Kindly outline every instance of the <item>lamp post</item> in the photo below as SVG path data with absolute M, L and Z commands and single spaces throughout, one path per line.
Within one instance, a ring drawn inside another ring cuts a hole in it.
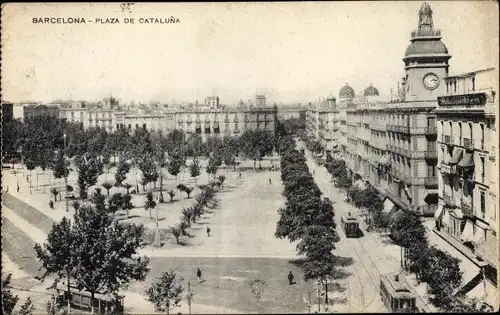
M 67 178 L 69 170 L 67 169 L 66 164 L 66 141 L 67 135 L 65 134 L 63 135 L 64 141 L 64 152 L 63 156 L 65 169 L 64 168 L 65 174 L 64 172 L 65 178 L 65 206 L 66 212 L 69 212 L 68 190 L 68 185 Z

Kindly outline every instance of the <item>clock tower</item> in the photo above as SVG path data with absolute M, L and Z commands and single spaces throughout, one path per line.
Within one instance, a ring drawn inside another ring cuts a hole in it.
M 404 95 L 405 101 L 436 101 L 438 96 L 445 95 L 445 88 L 444 79 L 448 74 L 448 70 L 449 66 L 448 62 L 451 57 L 448 53 L 448 50 L 441 40 L 441 31 L 434 28 L 431 8 L 427 3 L 423 3 L 419 11 L 419 18 L 418 29 L 411 33 L 411 43 L 406 50 L 403 60 L 405 64 L 406 75 L 404 79 Z

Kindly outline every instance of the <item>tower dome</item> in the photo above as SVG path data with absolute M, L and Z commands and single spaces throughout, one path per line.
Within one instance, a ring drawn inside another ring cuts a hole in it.
M 353 88 L 346 83 L 346 85 L 340 89 L 339 94 L 339 98 L 353 98 L 355 97 L 355 93 Z
M 379 93 L 377 89 L 371 84 L 364 90 L 364 96 L 379 96 Z
M 411 33 L 411 44 L 406 48 L 404 60 L 424 57 L 428 57 L 434 55 L 441 55 L 444 57 L 448 57 L 448 50 L 441 40 L 441 31 L 434 28 L 432 15 L 433 13 L 431 8 L 428 3 L 423 3 L 419 11 L 419 17 L 418 28 Z

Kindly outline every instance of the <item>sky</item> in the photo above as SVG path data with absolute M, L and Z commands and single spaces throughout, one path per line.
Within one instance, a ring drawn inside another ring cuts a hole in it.
M 189 4 L 167 3 L 133 4 L 130 11 L 122 11 L 119 3 L 97 4 L 78 3 L 70 4 L 8 4 L 2 6 L 2 99 L 15 102 L 66 99 L 95 101 L 111 95 L 125 101 L 202 102 L 206 96 L 217 94 L 223 104 L 233 104 L 240 100 L 253 99 L 256 93 L 265 94 L 269 103 L 313 102 L 330 95 L 338 96 L 339 89 L 348 82 L 358 93 L 372 83 L 386 100 L 404 74 L 403 56 L 410 41 L 410 33 L 417 28 L 420 1 L 338 1 L 334 2 L 222 3 L 201 3 Z M 433 11 L 434 27 L 442 30 L 443 41 L 451 54 L 450 75 L 498 66 L 498 4 L 494 1 L 428 1 Z M 77 17 L 86 19 L 87 24 L 33 24 L 32 19 L 41 17 Z M 139 24 L 140 18 L 179 18 L 179 24 Z M 121 24 L 105 24 L 87 22 L 98 18 L 118 18 Z M 124 18 L 135 18 L 136 24 L 124 24 Z

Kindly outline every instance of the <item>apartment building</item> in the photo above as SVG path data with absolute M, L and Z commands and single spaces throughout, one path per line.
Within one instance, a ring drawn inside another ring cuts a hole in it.
M 340 123 L 339 116 L 339 112 L 337 108 L 336 100 L 334 96 L 329 96 L 325 101 L 309 106 L 306 112 L 306 130 L 309 135 L 313 136 L 320 141 L 326 152 L 324 153 L 336 153 L 340 152 L 339 137 L 340 139 L 339 130 Z
M 149 130 L 168 132 L 175 129 L 183 130 L 188 134 L 200 134 L 203 140 L 209 135 L 237 135 L 247 130 L 262 130 L 275 131 L 277 118 L 277 107 L 260 107 L 246 106 L 222 107 L 218 105 L 218 97 L 209 97 L 211 101 L 217 101 L 209 106 L 201 106 L 188 109 L 162 109 L 154 108 L 147 110 L 139 110 L 122 107 L 116 108 L 97 106 L 90 106 L 82 102 L 76 102 L 60 108 L 59 117 L 68 121 L 82 124 L 85 129 L 99 127 L 111 132 L 121 129 L 135 130 L 141 128 Z
M 435 215 L 437 227 L 465 245 L 495 267 L 498 260 L 498 239 L 497 235 L 498 213 L 497 179 L 498 173 L 496 162 L 498 140 L 495 125 L 495 111 L 498 106 L 498 99 L 496 95 L 497 70 L 490 68 L 445 78 L 446 95 L 438 98 L 437 118 L 438 148 L 438 164 L 439 208 Z

